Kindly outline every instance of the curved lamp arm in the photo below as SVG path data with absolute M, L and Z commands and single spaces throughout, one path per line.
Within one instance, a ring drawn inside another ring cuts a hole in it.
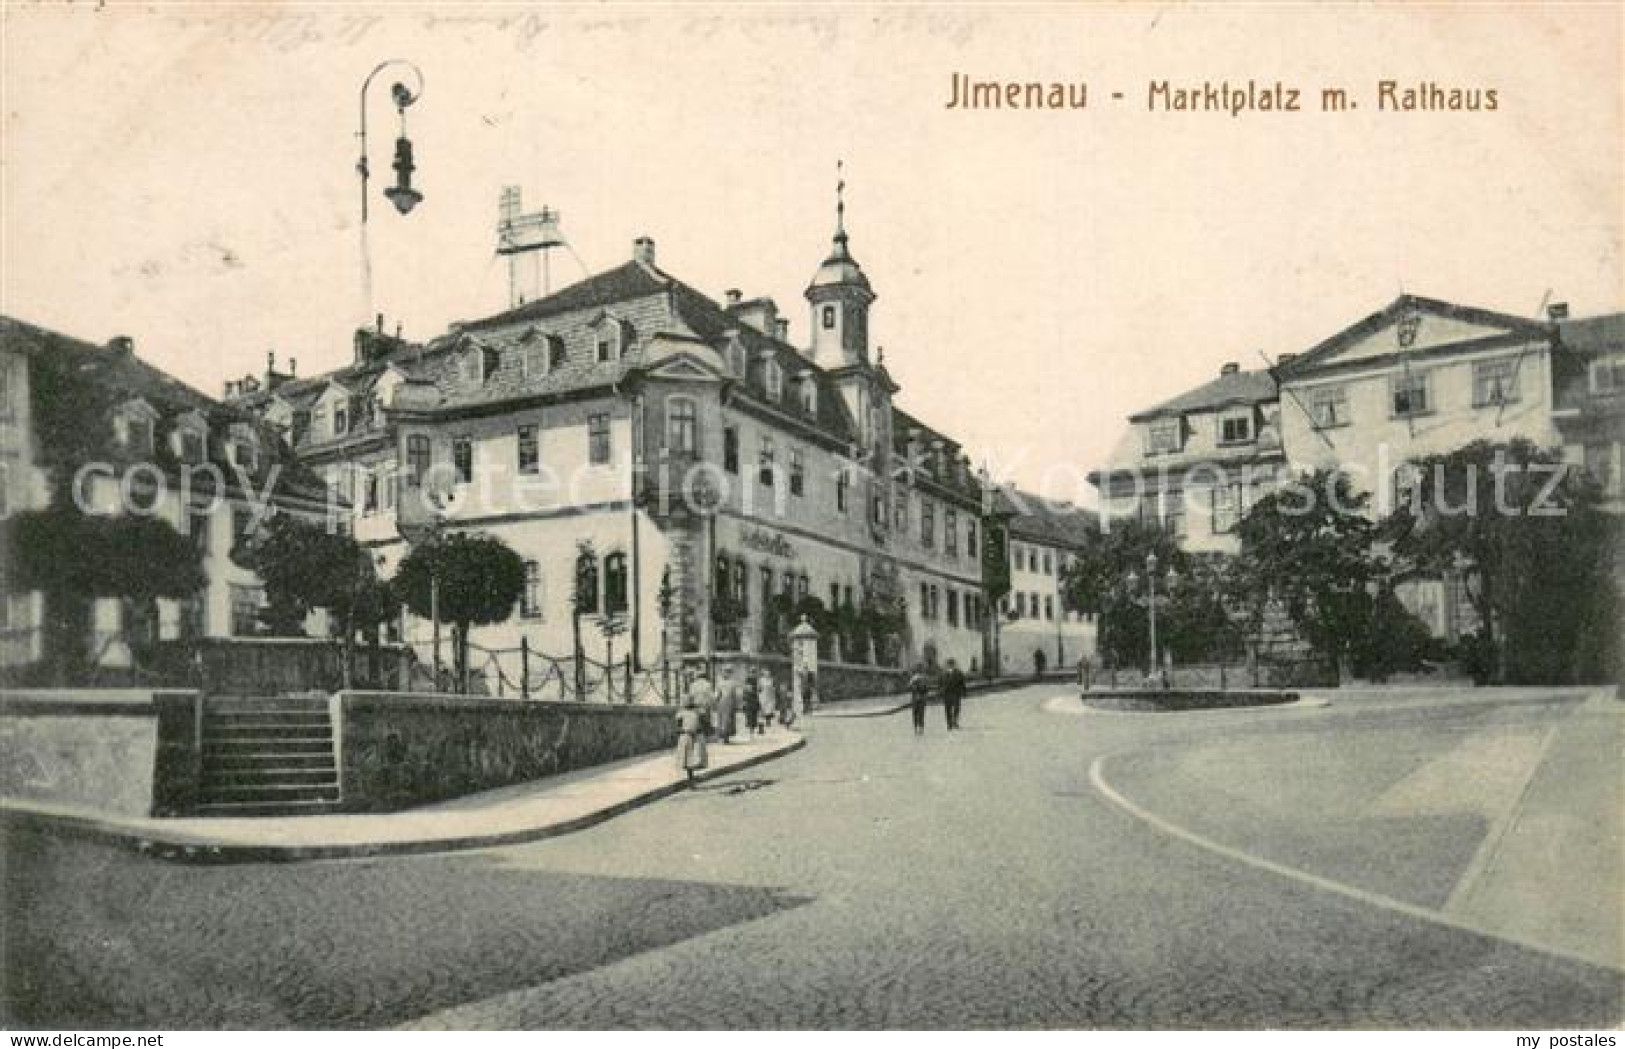
M 370 175 L 367 145 L 367 92 L 375 77 L 384 70 L 393 66 L 400 66 L 409 71 L 415 84 L 415 88 L 408 88 L 405 83 L 398 81 L 392 85 L 391 96 L 397 110 L 402 112 L 422 95 L 424 88 L 424 79 L 420 70 L 411 62 L 399 59 L 392 59 L 379 63 L 365 78 L 359 92 L 359 124 L 360 156 L 356 165 L 361 183 L 361 220 L 364 225 L 368 218 L 367 186 Z

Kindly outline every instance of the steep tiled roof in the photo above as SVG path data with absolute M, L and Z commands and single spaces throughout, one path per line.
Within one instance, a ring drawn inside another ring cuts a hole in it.
M 0 316 L 0 347 L 23 354 L 35 361 L 34 367 L 53 367 L 74 381 L 87 383 L 113 392 L 118 400 L 142 399 L 166 419 L 194 410 L 206 417 L 212 431 L 210 443 L 211 459 L 220 451 L 218 437 L 235 422 L 253 426 L 262 450 L 262 474 L 273 465 L 281 466 L 276 479 L 276 495 L 322 501 L 326 496 L 326 488 L 295 456 L 274 430 L 241 406 L 220 403 L 138 357 L 133 351 L 101 346 L 6 316 Z
M 1612 313 L 1593 317 L 1559 322 L 1559 338 L 1563 346 L 1584 353 L 1593 353 L 1625 346 L 1625 313 Z
M 1094 512 L 1019 489 L 1001 487 L 997 492 L 997 508 L 1010 515 L 1009 530 L 1013 538 L 1069 549 L 1081 549 L 1098 534 L 1098 517 Z
M 1224 375 L 1151 408 L 1129 416 L 1132 423 L 1164 415 L 1176 415 L 1194 411 L 1213 410 L 1236 404 L 1255 404 L 1276 399 L 1278 395 L 1276 381 L 1266 370 L 1240 371 Z
M 664 291 L 671 279 L 655 268 L 634 260 L 566 287 L 541 298 L 512 309 L 462 325 L 463 331 L 502 327 L 638 298 Z

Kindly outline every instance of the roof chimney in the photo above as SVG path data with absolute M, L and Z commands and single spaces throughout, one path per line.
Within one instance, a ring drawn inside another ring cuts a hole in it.
M 1565 301 L 1549 304 L 1547 312 L 1549 320 L 1554 322 L 1566 320 L 1569 316 L 1569 305 Z
M 1227 362 L 1221 367 L 1220 376 L 1236 375 L 1239 371 L 1239 362 Z
M 121 356 L 129 356 L 133 354 L 133 338 L 126 335 L 117 335 L 108 340 L 107 348 L 114 353 Z
M 736 288 L 725 290 L 725 304 L 730 307 L 738 305 L 742 300 L 742 292 Z
M 290 379 L 296 377 L 297 371 L 297 358 L 289 357 L 289 370 L 288 374 Z
M 633 260 L 651 268 L 656 265 L 656 249 L 654 240 L 646 235 L 637 238 L 633 244 Z
M 1283 353 L 1278 356 L 1276 364 L 1277 367 L 1284 366 L 1295 360 L 1298 355 L 1297 353 Z
M 780 317 L 775 320 L 775 335 L 781 342 L 789 342 L 789 327 L 790 323 L 787 318 Z

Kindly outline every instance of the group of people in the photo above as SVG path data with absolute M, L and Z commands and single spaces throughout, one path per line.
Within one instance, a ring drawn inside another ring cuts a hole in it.
M 960 715 L 967 688 L 966 675 L 958 668 L 955 660 L 949 659 L 937 682 L 937 687 L 942 700 L 947 730 L 952 731 L 959 729 Z M 931 678 L 924 665 L 917 664 L 910 677 L 908 686 L 910 694 L 913 724 L 916 735 L 923 735 L 925 729 L 926 707 L 932 686 Z
M 693 673 L 688 680 L 687 695 L 677 716 L 678 727 L 677 762 L 691 780 L 695 772 L 707 767 L 707 744 L 712 741 L 728 744 L 739 734 L 741 715 L 746 736 L 765 735 L 775 722 L 784 727 L 790 727 L 797 719 L 792 690 L 765 668 L 755 675 L 725 665 L 715 686 L 703 674 Z M 815 679 L 811 671 L 804 671 L 802 677 L 803 705 L 810 710 L 814 701 Z

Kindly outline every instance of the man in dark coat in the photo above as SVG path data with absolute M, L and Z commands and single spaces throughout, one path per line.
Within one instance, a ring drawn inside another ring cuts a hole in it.
M 925 726 L 925 714 L 929 690 L 929 682 L 923 666 L 917 665 L 907 684 L 911 695 L 912 719 L 916 735 L 923 735 Z
M 961 706 L 966 692 L 966 678 L 953 659 L 949 659 L 940 686 L 948 731 L 958 729 Z

